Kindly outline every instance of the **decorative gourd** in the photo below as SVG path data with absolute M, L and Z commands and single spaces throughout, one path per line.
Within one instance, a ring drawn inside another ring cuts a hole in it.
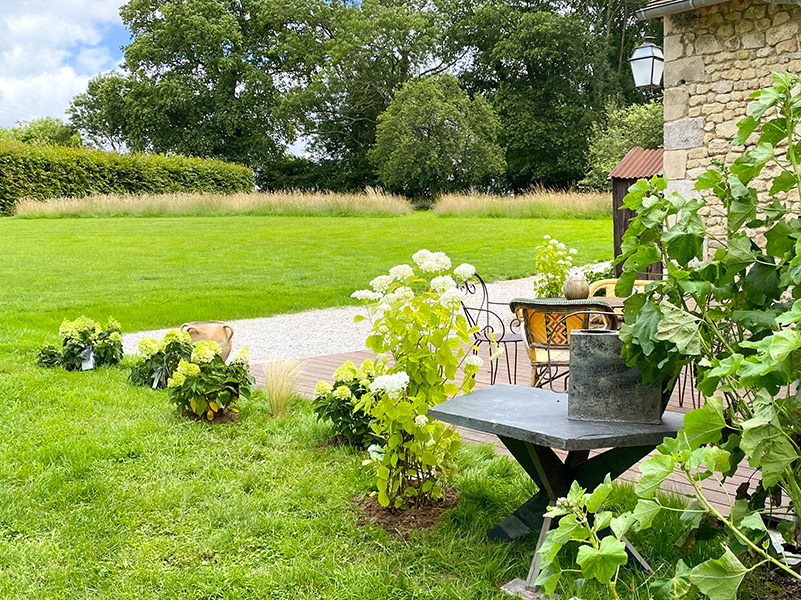
M 582 274 L 571 274 L 566 280 L 563 287 L 563 291 L 565 298 L 570 300 L 579 299 L 587 299 L 589 296 L 589 285 L 584 275 Z

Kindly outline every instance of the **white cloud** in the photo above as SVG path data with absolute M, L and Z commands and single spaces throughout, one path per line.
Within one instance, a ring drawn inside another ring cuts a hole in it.
M 119 60 L 119 49 L 102 45 L 105 33 L 110 27 L 121 26 L 118 9 L 127 0 L 0 0 L 0 126 L 11 126 L 18 120 L 47 116 L 64 117 L 64 113 L 74 95 L 85 90 L 88 80 L 96 74 L 115 68 Z

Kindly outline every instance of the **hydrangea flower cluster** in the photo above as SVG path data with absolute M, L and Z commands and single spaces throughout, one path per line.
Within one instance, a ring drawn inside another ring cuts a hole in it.
M 564 284 L 573 266 L 573 256 L 578 252 L 574 248 L 568 249 L 566 245 L 546 234 L 543 238 L 543 242 L 536 247 L 535 266 L 540 275 L 534 282 L 534 294 L 539 297 L 561 297 Z
M 466 281 L 471 279 L 476 275 L 476 270 L 474 266 L 467 263 L 463 263 L 456 267 L 453 271 L 454 275 L 461 281 Z
M 409 377 L 406 372 L 401 371 L 390 375 L 383 375 L 376 377 L 374 381 L 370 384 L 370 392 L 375 393 L 384 392 L 390 399 L 397 399 L 409 384 Z
M 66 340 L 80 340 L 83 334 L 89 332 L 93 337 L 101 332 L 101 326 L 94 321 L 84 316 L 81 316 L 73 321 L 64 319 L 59 328 L 59 335 Z M 119 329 L 119 323 L 115 322 Z
M 430 286 L 432 290 L 442 293 L 449 289 L 456 287 L 456 282 L 451 276 L 447 275 L 444 275 L 433 278 L 430 283 Z
M 412 256 L 413 261 L 417 264 L 421 271 L 428 273 L 435 273 L 449 270 L 451 266 L 450 258 L 442 252 L 432 252 L 426 249 L 421 249 Z
M 191 361 L 195 363 L 209 363 L 217 356 L 221 354 L 221 348 L 219 344 L 212 340 L 200 340 L 194 346 L 191 357 Z
M 250 355 L 249 346 L 245 346 L 234 354 L 230 362 L 231 364 L 235 364 L 247 366 L 250 362 Z

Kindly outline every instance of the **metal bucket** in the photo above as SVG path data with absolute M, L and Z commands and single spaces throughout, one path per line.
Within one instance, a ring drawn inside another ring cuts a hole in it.
M 662 387 L 658 385 L 644 385 L 638 368 L 626 366 L 622 353 L 622 344 L 617 331 L 601 330 L 572 330 L 570 338 L 570 366 L 568 392 L 568 418 L 573 420 L 659 424 L 664 408 Z

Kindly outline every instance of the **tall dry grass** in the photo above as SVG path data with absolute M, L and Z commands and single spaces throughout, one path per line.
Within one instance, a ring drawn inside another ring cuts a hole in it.
M 599 219 L 612 217 L 612 203 L 611 194 L 595 192 L 557 191 L 540 188 L 512 196 L 504 196 L 474 192 L 466 194 L 446 194 L 435 204 L 434 211 L 440 216 L 506 218 L 542 218 L 549 219 L 560 218 Z
M 280 417 L 286 415 L 289 405 L 298 395 L 298 381 L 302 364 L 296 360 L 277 360 L 264 363 L 263 367 L 265 378 L 265 390 L 270 408 L 270 412 L 273 417 Z
M 167 217 L 190 216 L 245 215 L 288 215 L 355 216 L 359 215 L 386 216 L 405 215 L 411 213 L 411 204 L 404 198 L 375 189 L 368 188 L 365 193 L 351 194 L 327 192 L 281 191 L 265 193 L 243 193 L 227 195 L 208 193 L 191 194 L 131 195 L 98 195 L 81 198 L 62 198 L 43 201 L 23 200 L 16 206 L 15 215 L 22 218 L 101 217 Z

